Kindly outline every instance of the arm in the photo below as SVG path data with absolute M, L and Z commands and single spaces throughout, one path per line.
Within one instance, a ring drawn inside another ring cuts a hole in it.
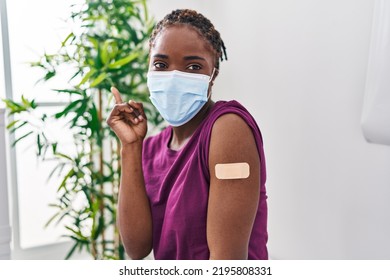
M 209 157 L 210 179 L 210 188 L 207 221 L 207 239 L 210 252 L 210 259 L 247 259 L 248 255 L 248 246 L 251 232 L 258 206 L 260 194 L 260 164 L 259 157 L 254 137 L 251 130 L 242 118 L 234 114 L 226 114 L 217 119 L 213 127 L 211 136 Z M 223 163 L 237 163 L 239 162 L 245 162 L 249 164 L 250 168 L 250 174 L 248 178 L 244 179 L 218 179 L 215 175 L 215 165 Z
M 118 201 L 117 222 L 121 238 L 127 254 L 133 259 L 141 259 L 147 256 L 150 252 L 152 248 L 152 220 L 149 202 L 146 193 L 143 173 L 142 168 L 142 150 L 143 140 L 146 134 L 147 128 L 146 117 L 143 110 L 142 104 L 132 101 L 124 104 L 118 91 L 114 88 L 112 91 L 115 97 L 116 103 L 107 121 L 112 130 L 116 133 L 121 142 L 121 171 L 122 169 Z
M 121 152 L 122 170 L 118 201 L 117 223 L 123 244 L 128 255 L 133 259 L 142 259 L 148 255 L 152 248 L 152 220 L 149 202 L 146 193 L 142 168 L 142 143 L 128 146 L 123 146 Z

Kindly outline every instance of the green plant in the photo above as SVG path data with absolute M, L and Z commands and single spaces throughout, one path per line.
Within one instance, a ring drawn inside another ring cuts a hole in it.
M 112 106 L 110 87 L 115 86 L 122 92 L 124 98 L 142 101 L 148 118 L 149 127 L 158 129 L 163 120 L 149 101 L 146 85 L 146 76 L 148 64 L 147 42 L 154 24 L 153 20 L 149 18 L 146 0 L 85 0 L 81 6 L 73 6 L 73 11 L 69 19 L 75 28 L 63 41 L 57 53 L 51 54 L 44 54 L 38 62 L 34 62 L 30 66 L 40 68 L 43 72 L 42 83 L 70 73 L 69 87 L 52 90 L 62 96 L 66 95 L 68 102 L 61 110 L 52 115 L 44 113 L 38 114 L 39 103 L 22 97 L 22 101 L 4 100 L 12 120 L 8 126 L 9 132 L 24 131 L 15 141 L 14 145 L 23 139 L 33 137 L 36 141 L 37 156 L 42 160 L 54 160 L 57 164 L 49 176 L 58 176 L 62 179 L 57 191 L 59 197 L 51 206 L 57 209 L 55 214 L 47 223 L 66 221 L 67 236 L 75 242 L 66 258 L 71 257 L 75 250 L 88 250 L 94 259 L 124 259 L 125 255 L 116 225 L 116 205 L 119 186 L 120 168 L 119 153 L 120 143 L 104 121 Z M 46 123 L 53 121 L 65 120 L 74 140 L 72 152 L 66 152 L 59 143 L 60 140 L 48 137 Z M 66 71 L 62 70 L 62 65 L 67 65 Z

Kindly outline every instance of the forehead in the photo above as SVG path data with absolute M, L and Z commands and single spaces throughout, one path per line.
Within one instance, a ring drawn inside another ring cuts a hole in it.
M 151 53 L 159 53 L 166 54 L 171 53 L 171 55 L 177 54 L 194 55 L 194 54 L 206 56 L 215 57 L 215 52 L 210 44 L 195 28 L 185 24 L 176 24 L 165 28 L 157 35 L 151 48 Z

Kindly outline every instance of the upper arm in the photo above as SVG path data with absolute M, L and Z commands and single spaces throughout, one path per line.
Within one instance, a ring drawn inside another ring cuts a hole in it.
M 207 240 L 210 251 L 210 258 L 219 259 L 246 259 L 248 256 L 248 246 L 251 232 L 258 206 L 260 191 L 260 161 L 255 139 L 251 130 L 244 120 L 236 114 L 226 114 L 217 119 L 213 127 L 211 136 L 209 154 L 210 186 L 209 201 L 207 219 Z M 218 179 L 215 175 L 215 165 L 226 163 L 238 163 L 245 162 L 249 164 L 250 170 L 250 174 L 248 178 L 242 179 Z

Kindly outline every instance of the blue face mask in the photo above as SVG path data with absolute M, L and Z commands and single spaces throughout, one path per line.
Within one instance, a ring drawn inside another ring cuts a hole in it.
M 147 77 L 147 83 L 150 93 L 150 100 L 160 113 L 163 118 L 172 126 L 176 127 L 184 124 L 191 120 L 201 109 L 208 99 L 209 82 L 211 81 L 211 77 L 207 75 L 190 73 L 175 70 L 173 71 L 149 71 Z

